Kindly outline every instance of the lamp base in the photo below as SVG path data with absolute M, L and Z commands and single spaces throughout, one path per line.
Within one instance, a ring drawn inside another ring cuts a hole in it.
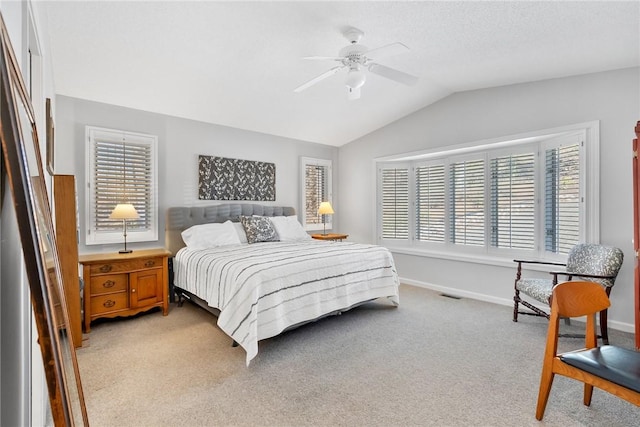
M 125 254 L 132 253 L 133 251 L 129 249 L 130 250 L 120 250 L 119 253 L 121 254 Z

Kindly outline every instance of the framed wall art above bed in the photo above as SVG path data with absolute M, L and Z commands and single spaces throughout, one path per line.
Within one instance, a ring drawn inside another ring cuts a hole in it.
M 245 160 L 211 156 L 200 155 L 198 160 L 199 186 L 199 200 L 227 200 L 250 201 L 275 201 L 276 193 L 276 169 L 274 163 Z

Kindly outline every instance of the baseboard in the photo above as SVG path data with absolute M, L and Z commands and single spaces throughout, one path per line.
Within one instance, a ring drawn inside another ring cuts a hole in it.
M 453 296 L 472 299 L 496 304 L 506 306 L 513 307 L 513 299 L 500 298 L 488 295 L 434 284 L 401 277 L 399 281 L 403 284 L 429 289 L 437 292 Z M 635 334 L 635 325 L 623 322 L 615 321 L 609 318 L 608 323 L 609 328 L 620 331 Z M 541 310 L 546 308 L 540 306 Z

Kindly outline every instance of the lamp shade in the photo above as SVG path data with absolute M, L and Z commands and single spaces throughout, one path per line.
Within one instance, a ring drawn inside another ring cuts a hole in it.
M 334 214 L 334 212 L 330 202 L 321 202 L 321 203 L 318 209 L 318 215 Z
M 139 218 L 139 215 L 135 208 L 132 204 L 126 203 L 117 204 L 113 211 L 112 211 L 108 219 L 119 219 L 123 220 L 128 219 L 135 219 Z

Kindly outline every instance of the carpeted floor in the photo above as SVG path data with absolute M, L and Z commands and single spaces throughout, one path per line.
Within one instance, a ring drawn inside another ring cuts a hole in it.
M 88 345 L 77 351 L 90 425 L 95 426 L 382 426 L 640 426 L 640 409 L 596 388 L 590 408 L 582 405 L 582 384 L 558 376 L 555 380 L 543 423 L 534 418 L 547 323 L 544 319 L 525 316 L 517 324 L 511 321 L 511 308 L 467 299 L 452 299 L 424 289 L 403 285 L 398 309 L 385 301 L 369 303 L 347 313 L 304 326 L 260 343 L 259 355 L 246 368 L 244 349 L 231 346 L 231 340 L 215 326 L 215 317 L 188 302 L 182 307 L 171 306 L 168 317 L 154 312 L 128 319 L 94 322 Z M 633 335 L 610 330 L 610 343 L 633 349 Z M 561 351 L 581 346 L 579 339 L 563 338 Z M 561 326 L 566 333 L 579 330 L 576 326 Z

